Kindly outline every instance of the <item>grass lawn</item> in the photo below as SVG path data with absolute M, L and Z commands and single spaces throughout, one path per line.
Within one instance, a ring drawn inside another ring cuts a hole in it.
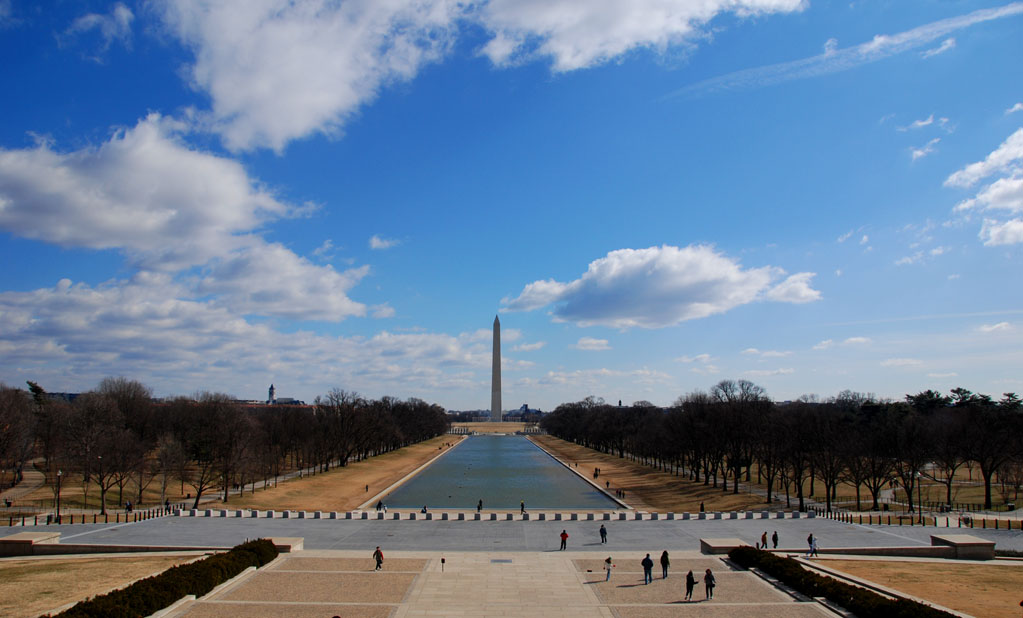
M 457 444 L 463 438 L 453 435 L 442 435 L 430 440 L 322 473 L 300 479 L 292 479 L 273 487 L 240 497 L 231 497 L 226 506 L 235 509 L 330 511 L 344 511 L 354 509 L 433 458 Z
M 744 493 L 735 494 L 697 482 L 635 462 L 610 455 L 550 436 L 546 435 L 530 438 L 571 465 L 578 464 L 578 469 L 591 477 L 594 468 L 599 467 L 602 471 L 597 481 L 603 484 L 610 482 L 612 491 L 622 489 L 626 492 L 624 501 L 635 509 L 668 512 L 698 512 L 702 501 L 707 511 L 723 511 L 767 508 L 763 496 Z
M 1021 614 L 1020 602 L 1023 597 L 1023 563 L 1017 562 L 997 564 L 965 564 L 954 561 L 933 562 L 909 561 L 836 560 L 826 559 L 819 561 L 822 565 L 974 616 L 1017 618 Z
M 67 604 L 123 587 L 139 579 L 160 573 L 173 566 L 195 560 L 197 554 L 98 556 L 63 558 L 0 559 L 0 615 L 10 617 L 34 617 Z

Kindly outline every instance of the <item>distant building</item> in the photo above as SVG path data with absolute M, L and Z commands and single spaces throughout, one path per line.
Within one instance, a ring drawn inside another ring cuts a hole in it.
M 274 384 L 271 384 L 269 388 L 267 404 L 272 405 L 277 404 L 276 394 L 276 390 Z

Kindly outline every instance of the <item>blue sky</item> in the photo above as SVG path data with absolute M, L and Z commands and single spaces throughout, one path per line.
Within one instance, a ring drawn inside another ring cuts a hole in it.
M 0 0 L 0 327 L 0 381 L 17 386 L 33 379 L 52 391 L 85 391 L 110 374 L 138 378 L 162 396 L 209 390 L 260 399 L 272 381 L 279 395 L 311 400 L 334 386 L 372 396 L 420 397 L 456 410 L 489 406 L 490 323 L 499 312 L 503 329 L 504 403 L 545 408 L 590 396 L 662 404 L 726 378 L 754 380 L 778 400 L 851 389 L 888 397 L 959 386 L 994 395 L 1023 391 L 1023 294 L 1020 289 L 1023 230 L 1023 2 L 758 0 L 500 0 L 460 3 L 442 0 L 49 2 Z

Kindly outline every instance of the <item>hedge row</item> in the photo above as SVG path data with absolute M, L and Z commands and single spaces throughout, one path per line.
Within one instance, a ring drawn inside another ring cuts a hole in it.
M 729 553 L 729 559 L 745 568 L 755 567 L 776 578 L 790 587 L 810 597 L 824 597 L 852 612 L 859 618 L 952 618 L 951 614 L 917 602 L 903 599 L 893 600 L 871 591 L 814 573 L 802 567 L 797 561 L 747 546 L 734 549 Z
M 197 562 L 173 567 L 162 573 L 136 582 L 125 588 L 81 602 L 59 614 L 53 618 L 85 618 L 99 616 L 115 618 L 133 618 L 149 615 L 171 605 L 186 595 L 203 596 L 220 584 L 236 576 L 250 566 L 260 567 L 274 559 L 278 553 L 272 542 L 265 538 L 241 544 L 224 553 L 216 554 Z

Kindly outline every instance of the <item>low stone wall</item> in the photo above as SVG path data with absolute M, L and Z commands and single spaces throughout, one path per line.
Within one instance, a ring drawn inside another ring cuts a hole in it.
M 212 509 L 195 510 L 180 510 L 177 515 L 183 517 L 248 518 L 332 520 L 400 520 L 406 521 L 429 520 L 454 521 L 663 521 L 784 519 L 816 518 L 814 512 L 758 511 L 685 513 L 636 511 L 592 512 L 529 511 L 525 513 L 511 512 L 434 511 L 424 513 L 413 510 L 396 510 L 390 511 L 358 510 L 342 512 L 276 511 Z

